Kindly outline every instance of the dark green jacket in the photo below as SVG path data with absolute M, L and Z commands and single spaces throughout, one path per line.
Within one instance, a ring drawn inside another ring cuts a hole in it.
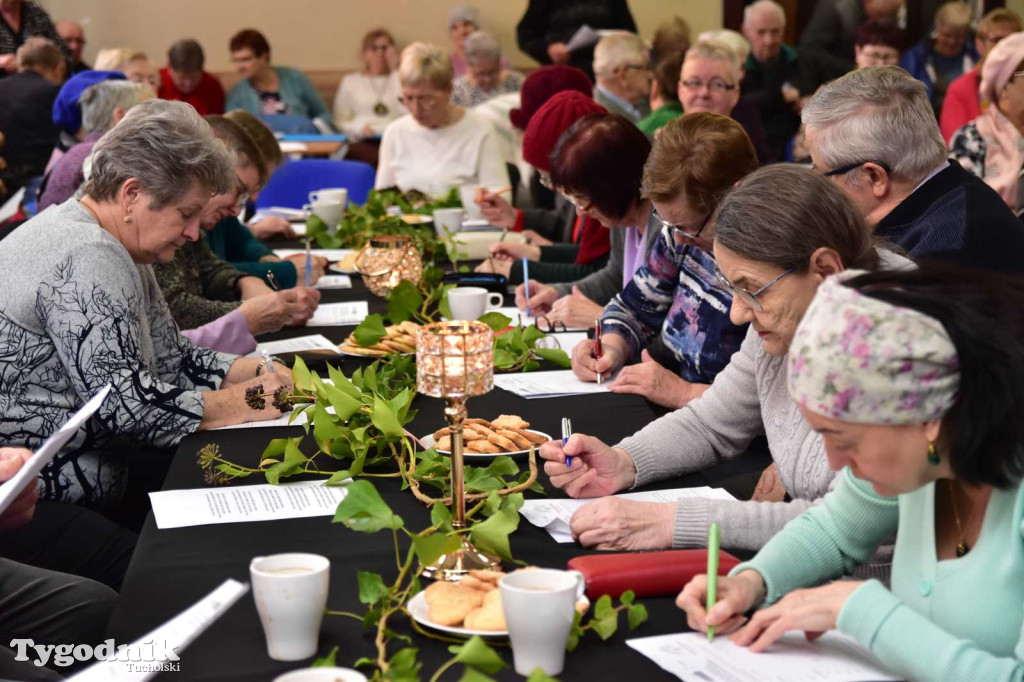
M 218 257 L 245 273 L 262 278 L 268 285 L 275 286 L 268 277 L 268 272 L 272 272 L 277 286 L 284 289 L 296 286 L 298 278 L 296 267 L 288 261 L 261 261 L 260 259 L 273 253 L 270 249 L 254 236 L 250 230 L 233 216 L 221 220 L 206 236 L 209 246 Z

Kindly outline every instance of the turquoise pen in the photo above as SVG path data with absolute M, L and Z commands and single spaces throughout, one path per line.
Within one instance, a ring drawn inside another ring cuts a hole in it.
M 309 287 L 312 280 L 312 263 L 311 244 L 308 236 L 306 239 L 306 247 L 305 278 L 305 286 Z
M 706 609 L 708 613 L 717 601 L 717 582 L 719 563 L 719 548 L 720 540 L 718 523 L 711 523 L 708 532 L 707 570 Z M 709 626 L 707 631 L 708 641 L 712 643 L 715 633 L 715 626 Z

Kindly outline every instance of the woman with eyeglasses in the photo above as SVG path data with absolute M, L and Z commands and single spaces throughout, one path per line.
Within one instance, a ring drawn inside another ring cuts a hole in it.
M 753 172 L 722 200 L 711 220 L 715 223 L 714 252 L 721 286 L 732 293 L 730 316 L 733 323 L 751 325 L 741 347 L 703 395 L 611 447 L 588 435 L 574 434 L 563 448 L 561 441 L 547 443 L 539 450 L 552 483 L 574 498 L 605 497 L 579 509 L 570 520 L 573 536 L 584 546 L 608 550 L 663 549 L 706 545 L 709 522 L 720 525 L 722 546 L 740 549 L 758 549 L 790 520 L 819 500 L 834 484 L 820 437 L 802 416 L 787 391 L 785 366 L 794 332 L 822 280 L 849 267 L 868 270 L 913 268 L 909 260 L 875 248 L 863 218 L 847 197 L 828 180 L 810 170 L 788 165 L 775 165 Z M 780 482 L 791 502 L 687 499 L 671 503 L 647 503 L 607 497 L 615 492 L 702 469 L 743 454 L 753 439 L 765 435 Z M 566 455 L 573 457 L 571 467 L 565 466 Z
M 736 326 L 728 318 L 732 294 L 719 286 L 712 249 L 715 231 L 710 219 L 720 198 L 741 179 L 758 168 L 756 153 L 739 123 L 714 113 L 687 114 L 661 129 L 645 167 L 641 192 L 651 203 L 659 234 L 645 261 L 623 288 L 606 306 L 601 317 L 603 354 L 596 359 L 593 340 L 583 341 L 574 348 L 572 362 L 575 374 L 584 381 L 615 377 L 608 388 L 611 392 L 638 394 L 659 405 L 677 409 L 702 394 L 742 344 L 747 324 Z M 654 354 L 646 350 L 656 341 Z
M 378 190 L 396 186 L 403 191 L 416 190 L 435 196 L 447 194 L 451 188 L 466 185 L 485 187 L 494 190 L 511 185 L 499 139 L 490 122 L 481 115 L 452 104 L 453 70 L 449 55 L 439 47 L 418 41 L 403 49 L 399 69 L 402 100 L 409 114 L 391 123 L 385 130 L 382 138 L 375 186 Z

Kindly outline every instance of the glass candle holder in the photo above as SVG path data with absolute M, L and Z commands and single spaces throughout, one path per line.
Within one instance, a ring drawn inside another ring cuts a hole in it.
M 422 272 L 422 260 L 420 254 L 413 245 L 410 237 L 402 235 L 381 235 L 370 239 L 366 247 L 359 253 L 355 264 L 357 272 L 361 275 L 369 290 L 377 296 L 386 297 L 403 279 L 418 284 Z
M 493 332 L 485 323 L 473 321 L 446 321 L 423 326 L 417 336 L 417 390 L 426 395 L 439 398 L 470 397 L 485 394 L 493 388 Z

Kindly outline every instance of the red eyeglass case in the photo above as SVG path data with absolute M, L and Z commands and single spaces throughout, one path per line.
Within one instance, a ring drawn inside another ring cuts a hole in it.
M 639 597 L 647 597 L 677 595 L 694 576 L 707 573 L 707 549 L 688 549 L 643 553 L 595 554 L 573 558 L 568 563 L 568 568 L 582 572 L 586 581 L 586 594 L 591 601 L 607 593 L 617 599 L 624 591 L 631 590 Z M 735 557 L 722 550 L 719 554 L 719 575 L 724 575 L 741 562 Z

